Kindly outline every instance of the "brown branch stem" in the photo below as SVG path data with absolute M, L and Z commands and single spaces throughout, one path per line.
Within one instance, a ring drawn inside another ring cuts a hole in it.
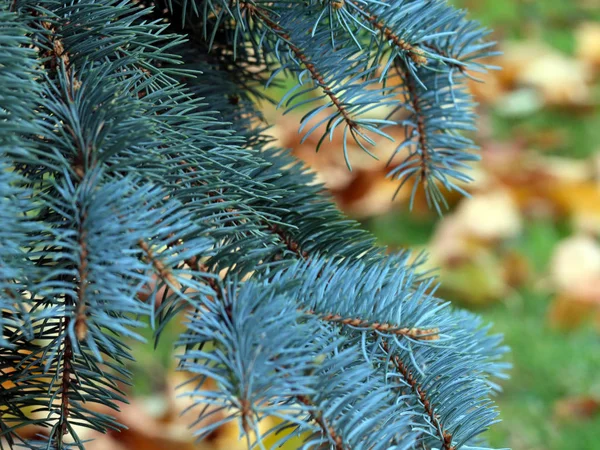
M 399 62 L 395 62 L 395 68 L 405 83 L 408 93 L 409 100 L 413 108 L 416 122 L 416 129 L 418 137 L 418 146 L 421 151 L 416 153 L 420 159 L 421 174 L 423 182 L 427 184 L 427 178 L 429 170 L 429 164 L 431 156 L 427 140 L 425 119 L 419 101 L 419 97 L 414 80 L 405 73 Z
M 88 273 L 88 259 L 87 236 L 87 231 L 83 225 L 86 219 L 86 214 L 84 213 L 81 219 L 78 231 L 79 238 L 80 258 L 78 269 L 78 285 L 77 296 L 78 296 L 76 309 L 75 330 L 77 339 L 80 341 L 84 340 L 87 335 L 88 328 L 87 324 L 86 305 L 86 293 Z
M 428 329 L 400 327 L 390 323 L 371 322 L 360 318 L 352 318 L 344 317 L 338 314 L 320 314 L 308 309 L 304 313 L 317 316 L 324 321 L 338 323 L 361 329 L 368 329 L 383 333 L 387 333 L 410 338 L 416 340 L 426 341 L 439 339 L 439 328 L 434 328 Z
M 452 444 L 452 435 L 443 428 L 434 410 L 434 407 L 428 398 L 427 394 L 417 381 L 411 372 L 398 355 L 393 354 L 389 345 L 384 338 L 381 345 L 384 351 L 389 354 L 392 362 L 404 379 L 410 386 L 413 392 L 418 398 L 426 412 L 432 424 L 437 431 L 442 444 L 442 450 L 455 450 L 455 448 Z
M 344 444 L 342 437 L 341 437 L 322 415 L 319 411 L 318 413 L 312 415 L 317 423 L 321 428 L 324 434 L 328 435 L 332 439 L 335 444 L 335 449 L 338 450 L 350 449 L 350 447 Z M 314 406 L 310 398 L 304 395 L 299 395 L 295 397 L 299 402 L 307 406 Z
M 277 23 L 271 18 L 267 11 L 261 9 L 255 5 L 250 3 L 241 3 L 240 5 L 251 15 L 256 15 L 272 30 L 279 36 L 285 40 L 287 45 L 294 54 L 302 63 L 310 73 L 312 78 L 320 85 L 323 91 L 329 98 L 343 118 L 347 125 L 352 129 L 359 129 L 358 125 L 352 118 L 348 110 L 342 102 L 333 92 L 326 82 L 322 75 L 315 66 L 298 46 L 294 45 L 291 41 L 291 36 Z
M 56 427 L 49 441 L 56 441 L 58 449 L 63 447 L 63 437 L 69 433 L 70 398 L 71 387 L 74 382 L 72 378 L 74 371 L 73 362 L 74 358 L 73 345 L 67 331 L 72 319 L 65 313 L 61 326 L 63 335 L 62 372 L 60 376 L 60 416 Z M 78 268 L 78 277 L 75 332 L 78 340 L 84 339 L 87 333 L 87 325 L 85 321 L 85 298 L 88 275 L 88 263 L 87 232 L 83 226 L 86 217 L 85 212 L 81 216 L 78 231 L 78 241 L 80 249 L 80 258 Z M 75 77 L 70 65 L 69 56 L 57 34 L 54 25 L 49 22 L 43 21 L 41 25 L 50 32 L 50 48 L 46 54 L 50 59 L 50 70 L 57 71 L 61 62 L 66 73 L 68 102 L 73 102 L 74 91 L 80 88 L 81 82 Z M 82 168 L 77 168 L 77 160 L 85 161 L 86 150 L 82 148 L 71 127 L 65 123 L 65 127 L 73 137 L 78 152 L 73 162 L 75 174 L 79 176 L 80 180 L 84 177 L 87 165 L 83 163 Z M 66 307 L 73 306 L 74 299 L 66 295 L 65 302 Z
M 175 288 L 179 290 L 181 287 L 181 285 L 173 275 L 168 267 L 166 267 L 162 261 L 155 256 L 153 251 L 150 247 L 147 242 L 142 239 L 138 240 L 138 244 L 142 250 L 145 254 L 147 259 L 151 263 L 155 270 L 157 274 L 161 279 L 169 284 Z
M 365 6 L 355 1 L 351 2 L 361 11 L 365 14 L 366 20 L 370 23 L 380 32 L 384 35 L 387 40 L 393 42 L 393 44 L 404 52 L 408 53 L 413 62 L 417 65 L 422 65 L 427 63 L 427 60 L 422 49 L 405 41 L 397 35 L 376 16 L 365 9 Z
M 448 58 L 457 59 L 454 58 L 434 44 L 424 44 L 423 46 L 428 49 L 434 52 L 443 57 Z M 466 73 L 467 65 L 461 62 L 455 63 L 451 63 L 447 62 L 446 64 L 456 68 L 462 73 Z
M 278 236 L 286 245 L 289 250 L 297 255 L 300 259 L 307 260 L 309 257 L 307 252 L 301 249 L 298 243 L 290 236 L 286 234 L 282 228 L 275 224 L 270 223 L 267 225 L 267 229 Z
M 68 434 L 68 420 L 70 413 L 70 403 L 69 394 L 72 381 L 71 378 L 72 370 L 73 350 L 72 343 L 66 332 L 69 326 L 70 318 L 65 316 L 63 323 L 63 330 L 65 334 L 64 346 L 62 359 L 63 363 L 63 369 L 61 379 L 61 399 L 59 423 L 54 434 L 59 433 L 59 435 L 55 437 L 58 442 L 62 443 L 64 435 Z

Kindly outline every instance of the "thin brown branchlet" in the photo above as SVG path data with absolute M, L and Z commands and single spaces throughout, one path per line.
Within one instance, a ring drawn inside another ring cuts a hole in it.
M 392 363 L 402 376 L 405 381 L 410 385 L 412 391 L 418 398 L 428 416 L 431 423 L 438 433 L 440 439 L 443 446 L 441 450 L 456 450 L 452 443 L 453 436 L 443 428 L 438 417 L 435 412 L 434 407 L 424 389 L 419 384 L 411 372 L 398 355 L 394 354 L 387 341 L 383 338 L 381 345 L 382 349 L 389 355 Z
M 351 2 L 361 11 L 365 14 L 365 19 L 374 26 L 373 27 L 383 34 L 387 40 L 392 42 L 395 47 L 408 54 L 411 59 L 417 66 L 426 64 L 428 61 L 423 50 L 417 46 L 410 44 L 393 32 L 380 18 L 366 10 L 365 5 L 359 3 L 355 1 Z

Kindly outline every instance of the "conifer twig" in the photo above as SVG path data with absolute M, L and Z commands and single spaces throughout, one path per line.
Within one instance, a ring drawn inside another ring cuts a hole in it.
M 355 317 L 344 317 L 338 314 L 332 313 L 321 313 L 311 310 L 298 310 L 306 314 L 314 315 L 324 321 L 338 323 L 360 329 L 370 329 L 374 331 L 393 334 L 423 341 L 430 340 L 439 340 L 439 328 L 426 329 L 402 327 L 389 323 L 372 322 L 368 320 Z M 300 245 L 294 239 L 278 226 L 274 224 L 269 224 L 268 229 L 280 237 L 280 238 L 286 245 L 288 249 L 297 255 L 300 259 L 308 261 L 310 257 L 306 251 L 301 249 Z
M 352 130 L 360 129 L 358 123 L 351 117 L 350 113 L 342 102 L 328 85 L 320 72 L 313 62 L 305 55 L 303 51 L 292 42 L 291 37 L 281 26 L 272 19 L 268 13 L 255 5 L 251 3 L 241 3 L 240 5 L 248 11 L 250 15 L 256 15 L 272 30 L 285 41 L 287 45 L 294 54 L 302 63 L 310 73 L 312 78 L 316 81 L 323 91 L 329 98 L 348 126 Z
M 161 279 L 171 285 L 178 290 L 181 288 L 181 284 L 178 281 L 174 276 L 168 267 L 159 259 L 154 255 L 154 253 L 148 244 L 144 240 L 140 239 L 138 244 L 146 256 L 146 259 L 151 263 L 157 274 Z
M 434 408 L 425 391 L 418 383 L 413 375 L 403 362 L 400 357 L 392 353 L 389 345 L 385 339 L 383 339 L 381 345 L 384 351 L 389 355 L 391 360 L 404 379 L 410 386 L 413 392 L 418 398 L 428 416 L 431 423 L 437 431 L 442 444 L 442 450 L 456 450 L 452 443 L 452 435 L 443 428 L 434 410 Z
M 408 92 L 408 99 L 412 106 L 415 116 L 417 137 L 418 141 L 417 145 L 420 150 L 413 153 L 407 157 L 406 162 L 415 156 L 420 160 L 416 163 L 419 165 L 420 177 L 426 187 L 428 181 L 430 158 L 431 160 L 430 150 L 427 139 L 427 134 L 425 118 L 422 112 L 420 101 L 415 82 L 412 78 L 406 74 L 402 67 L 400 62 L 396 61 L 394 66 L 399 75 L 403 80 Z
M 86 293 L 88 273 L 88 259 L 87 232 L 83 225 L 87 215 L 84 213 L 81 219 L 81 223 L 78 230 L 80 253 L 80 259 L 78 269 L 79 280 L 77 293 L 78 297 L 76 310 L 75 329 L 77 339 L 81 341 L 86 338 L 88 328 L 87 324 L 86 307 Z
M 68 314 L 64 314 L 60 326 L 63 337 L 63 346 L 61 358 L 62 364 L 62 372 L 60 376 L 60 404 L 59 408 L 60 414 L 57 422 L 50 437 L 50 442 L 54 441 L 58 443 L 58 447 L 62 448 L 64 436 L 69 433 L 70 401 L 70 393 L 72 385 L 73 365 L 74 356 L 73 345 L 68 333 L 71 319 Z M 87 327 L 85 320 L 85 295 L 87 280 L 87 234 L 83 226 L 85 219 L 85 212 L 81 218 L 80 225 L 78 229 L 78 241 L 80 248 L 80 259 L 78 267 L 78 281 L 75 330 L 77 338 L 81 340 L 85 338 Z M 62 41 L 58 38 L 53 25 L 49 22 L 43 21 L 41 26 L 51 32 L 49 39 L 50 48 L 46 51 L 50 59 L 50 69 L 57 72 L 61 63 L 67 79 L 67 94 L 69 101 L 73 101 L 72 91 L 78 89 L 81 84 L 73 75 L 69 66 L 69 56 L 63 46 Z M 81 148 L 79 142 L 75 137 L 73 130 L 68 125 L 64 126 L 74 138 L 75 146 L 78 152 L 73 163 L 76 165 L 76 160 L 84 158 L 85 149 Z M 65 300 L 65 307 L 73 307 L 73 299 L 67 294 Z M 75 169 L 75 173 L 80 176 L 80 182 L 84 175 Z
M 318 412 L 312 415 L 321 428 L 323 432 L 329 436 L 336 446 L 336 450 L 350 450 L 350 447 L 344 445 L 341 437 L 322 415 L 322 413 Z M 250 430 L 249 419 L 247 418 L 251 415 L 252 409 L 252 404 L 244 398 L 240 400 L 240 411 L 242 423 L 242 427 L 247 434 Z M 209 273 L 209 268 L 199 262 L 197 256 L 186 260 L 187 265 L 199 272 Z M 204 280 L 215 292 L 219 297 L 221 290 L 217 282 L 211 277 L 206 277 Z M 302 395 L 298 395 L 294 397 L 301 403 L 307 406 L 314 406 L 309 397 Z M 231 321 L 231 309 L 226 307 L 226 312 Z M 297 243 L 294 247 L 298 249 Z
M 429 49 L 441 56 L 445 58 L 448 58 L 457 59 L 448 54 L 448 52 L 444 51 L 433 43 L 428 43 L 423 45 L 424 47 Z M 457 68 L 461 73 L 466 73 L 467 65 L 460 61 L 456 61 L 458 62 L 446 63 L 453 67 Z
M 350 447 L 344 444 L 344 442 L 342 438 L 322 415 L 321 411 L 316 413 L 312 415 L 322 430 L 324 434 L 328 435 L 335 444 L 335 450 L 350 450 Z M 314 405 L 308 396 L 304 395 L 299 395 L 295 397 L 299 402 L 305 405 L 310 407 Z
M 390 323 L 371 322 L 367 320 L 356 318 L 344 317 L 338 314 L 320 314 L 312 310 L 304 311 L 306 314 L 315 315 L 324 321 L 338 323 L 360 329 L 368 329 L 383 333 L 387 333 L 410 338 L 416 340 L 426 341 L 439 339 L 439 328 L 426 329 L 416 328 L 402 328 Z
M 399 49 L 407 53 L 412 60 L 417 65 L 422 65 L 427 63 L 427 60 L 422 49 L 415 45 L 412 45 L 397 35 L 387 26 L 380 20 L 380 18 L 366 10 L 365 6 L 353 0 L 352 4 L 360 10 L 365 16 L 366 20 L 370 23 L 380 32 L 384 35 L 387 40 L 392 42 Z
M 353 318 L 345 318 L 336 314 L 327 314 L 323 315 L 317 314 L 316 315 L 326 321 L 332 321 L 359 328 L 366 328 L 375 331 L 385 332 L 418 340 L 435 340 L 439 339 L 439 329 L 395 328 L 392 325 L 383 323 L 372 323 L 363 319 Z M 452 445 L 452 435 L 443 429 L 424 390 L 418 384 L 408 369 L 399 357 L 391 353 L 391 349 L 384 338 L 381 343 L 384 351 L 390 355 L 396 367 L 411 387 L 419 399 L 432 423 L 439 432 L 443 445 L 442 450 L 456 450 Z M 291 237 L 287 237 L 288 247 L 294 248 L 297 255 L 302 259 L 307 259 L 306 253 L 301 250 L 300 245 L 296 242 Z M 304 312 L 308 314 L 315 314 L 314 311 L 309 310 Z

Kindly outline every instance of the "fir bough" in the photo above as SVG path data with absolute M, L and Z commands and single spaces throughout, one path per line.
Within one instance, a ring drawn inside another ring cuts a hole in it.
M 226 420 L 237 420 L 250 445 L 265 448 L 257 425 L 264 416 L 280 416 L 281 443 L 298 434 L 305 437 L 303 448 L 453 450 L 486 447 L 480 436 L 498 417 L 490 399 L 506 366 L 500 360 L 505 350 L 473 314 L 455 310 L 435 296 L 435 284 L 406 253 L 388 255 L 354 222 L 341 216 L 307 171 L 284 150 L 269 148 L 254 101 L 270 100 L 263 89 L 283 72 L 297 76 L 298 84 L 282 99 L 275 99 L 285 108 L 309 107 L 300 127 L 305 134 L 322 133 L 322 141 L 341 131 L 348 165 L 347 143 L 353 140 L 366 151 L 388 127 L 406 127 L 406 140 L 397 144 L 408 159 L 389 173 L 394 178 L 425 183 L 430 203 L 439 209 L 443 190 L 459 189 L 474 144 L 459 132 L 473 128 L 472 101 L 462 82 L 487 67 L 480 60 L 490 53 L 485 31 L 443 0 L 309 0 L 301 1 L 173 0 L 163 1 L 91 0 L 1 0 L 0 19 L 0 442 L 9 448 L 85 448 L 76 429 L 118 430 L 122 427 L 110 415 L 97 413 L 98 404 L 117 409 L 131 376 L 125 367 L 133 358 L 126 340 L 141 339 L 138 328 L 150 322 L 158 335 L 168 321 L 186 314 L 187 330 L 181 337 L 180 367 L 196 375 L 183 390 L 197 399 L 199 418 L 222 411 Z M 368 112 L 384 103 L 410 113 L 404 118 L 375 119 Z M 44 430 L 39 440 L 23 440 L 18 431 L 29 424 Z M 216 381 L 217 390 L 203 390 L 206 378 Z M 300 93 L 318 93 L 299 103 Z M 195 429 L 200 438 L 212 429 Z

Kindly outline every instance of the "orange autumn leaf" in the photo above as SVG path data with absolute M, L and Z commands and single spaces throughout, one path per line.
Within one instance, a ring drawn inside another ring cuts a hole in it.
M 583 231 L 600 234 L 600 185 L 596 182 L 590 181 L 581 182 L 565 183 L 554 185 L 550 192 L 551 197 L 561 209 L 567 213 L 571 217 L 575 227 Z
M 564 330 L 572 330 L 591 320 L 600 320 L 600 303 L 592 303 L 579 297 L 564 293 L 559 295 L 553 300 L 549 310 L 549 319 L 550 325 L 556 328 Z
M 590 419 L 599 414 L 600 414 L 600 399 L 590 396 L 582 396 L 578 397 L 567 397 L 556 402 L 554 409 L 555 416 L 558 420 L 566 422 Z

